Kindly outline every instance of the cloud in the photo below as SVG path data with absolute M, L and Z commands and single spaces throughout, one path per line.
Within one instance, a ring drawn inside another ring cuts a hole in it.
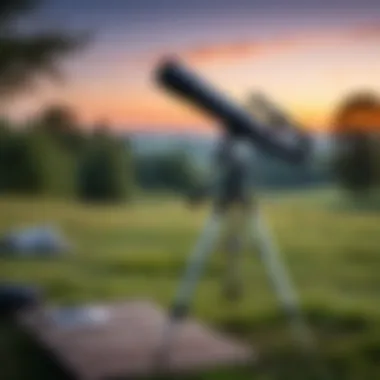
M 208 63 L 214 61 L 222 61 L 239 60 L 254 56 L 261 56 L 270 55 L 271 53 L 284 52 L 293 50 L 297 47 L 299 47 L 299 41 L 295 40 L 277 40 L 279 41 L 263 42 L 253 41 L 232 43 L 228 44 L 212 45 L 206 45 L 193 48 L 183 52 L 181 55 L 187 60 L 196 63 Z
M 380 23 L 376 24 L 374 24 L 364 25 L 347 32 L 347 37 L 353 39 L 353 40 L 372 39 L 380 39 Z
M 377 24 L 361 25 L 354 27 L 339 29 L 329 29 L 321 31 L 313 31 L 305 33 L 300 33 L 292 35 L 282 36 L 265 41 L 256 40 L 238 41 L 230 43 L 212 44 L 206 44 L 192 47 L 185 49 L 177 54 L 193 64 L 204 64 L 231 61 L 238 61 L 253 57 L 263 57 L 275 54 L 279 54 L 302 50 L 318 45 L 322 46 L 325 45 L 360 42 L 370 40 L 380 40 L 380 23 Z

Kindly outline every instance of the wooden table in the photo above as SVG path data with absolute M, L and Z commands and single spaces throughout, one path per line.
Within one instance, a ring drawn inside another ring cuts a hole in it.
M 182 374 L 187 372 L 207 370 L 225 366 L 243 365 L 252 363 L 256 357 L 249 345 L 240 343 L 230 337 L 216 332 L 204 325 L 191 320 L 186 320 L 177 326 L 167 359 L 157 367 L 157 350 L 162 340 L 162 334 L 167 318 L 166 313 L 151 302 L 143 300 L 133 300 L 109 305 L 91 305 L 78 308 L 41 308 L 23 313 L 18 316 L 18 321 L 22 327 L 36 342 L 49 351 L 60 365 L 75 378 L 82 380 L 95 380 L 157 375 L 161 371 L 165 373 Z

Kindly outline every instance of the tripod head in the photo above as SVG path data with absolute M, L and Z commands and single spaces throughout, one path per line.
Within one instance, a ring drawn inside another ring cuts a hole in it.
M 248 203 L 250 196 L 252 185 L 252 180 L 255 162 L 254 157 L 255 153 L 252 145 L 246 139 L 237 137 L 228 133 L 224 133 L 221 137 L 216 146 L 213 152 L 212 166 L 212 174 L 210 173 L 205 182 L 192 193 L 189 198 L 189 204 L 193 207 L 199 206 L 207 200 L 211 198 L 215 201 L 224 205 L 235 203 Z

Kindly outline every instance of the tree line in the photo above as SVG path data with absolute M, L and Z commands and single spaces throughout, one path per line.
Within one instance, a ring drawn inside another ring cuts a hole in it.
M 3 120 L 0 124 L 0 191 L 4 193 L 15 193 L 67 197 L 88 202 L 121 202 L 131 200 L 137 190 L 175 192 L 184 195 L 191 194 L 203 185 L 202 178 L 192 164 L 191 159 L 182 149 L 172 151 L 165 154 L 134 155 L 131 138 L 115 136 L 106 122 L 100 122 L 89 130 L 81 127 L 74 109 L 61 105 L 54 105 L 47 108 L 32 119 L 19 126 Z M 299 187 L 330 182 L 334 177 L 338 184 L 353 197 L 367 197 L 378 190 L 380 186 L 380 136 L 379 132 L 380 120 L 379 114 L 380 100 L 375 94 L 365 93 L 357 93 L 346 98 L 337 109 L 333 124 L 333 135 L 336 142 L 329 176 L 323 168 L 293 168 L 262 158 L 260 179 L 263 185 L 280 188 L 289 187 Z
M 68 198 L 86 202 L 129 202 L 138 191 L 158 191 L 173 192 L 184 195 L 188 194 L 197 183 L 198 174 L 185 152 L 175 151 L 153 156 L 138 156 L 133 153 L 131 138 L 112 133 L 112 128 L 105 122 L 100 122 L 89 130 L 81 126 L 74 110 L 68 106 L 55 105 L 49 107 L 26 123 L 18 125 L 3 120 L 0 126 L 0 192 L 5 193 Z
M 85 201 L 119 201 L 128 200 L 133 194 L 132 158 L 130 152 L 124 141 L 113 136 L 103 125 L 96 126 L 92 131 L 84 131 L 76 126 L 76 121 L 69 110 L 61 107 L 51 107 L 39 117 L 23 126 L 16 126 L 9 123 L 3 122 L 0 128 L 0 190 L 4 193 L 39 195 L 58 197 L 73 198 Z

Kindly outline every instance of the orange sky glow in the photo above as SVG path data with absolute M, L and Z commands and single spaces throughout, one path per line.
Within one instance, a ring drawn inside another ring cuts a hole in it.
M 133 53 L 123 52 L 123 47 L 118 46 L 101 55 L 101 46 L 94 45 L 77 60 L 73 68 L 69 70 L 67 83 L 62 86 L 45 85 L 35 94 L 26 96 L 9 106 L 9 115 L 16 117 L 33 114 L 47 104 L 62 103 L 73 105 L 84 122 L 93 123 L 100 119 L 107 119 L 118 129 L 169 129 L 186 130 L 190 128 L 200 131 L 212 131 L 214 127 L 212 120 L 155 87 L 152 81 L 152 73 L 159 58 L 169 53 L 177 54 L 207 80 L 237 102 L 244 103 L 251 92 L 263 92 L 290 113 L 297 121 L 311 129 L 322 130 L 329 128 L 331 115 L 342 97 L 356 90 L 367 89 L 380 90 L 380 23 L 364 23 L 350 26 L 311 28 L 302 31 L 280 32 L 267 38 L 241 38 L 233 40 L 208 40 L 206 34 L 203 42 L 186 42 L 183 47 L 168 44 L 166 48 L 151 48 Z

